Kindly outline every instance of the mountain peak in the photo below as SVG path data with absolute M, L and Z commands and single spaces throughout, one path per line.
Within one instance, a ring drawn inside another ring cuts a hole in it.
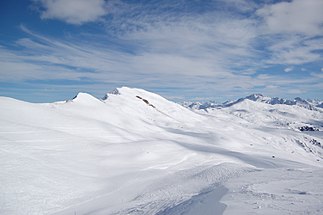
M 103 100 L 107 100 L 109 97 L 110 96 L 122 95 L 127 96 L 133 97 L 137 95 L 144 95 L 155 96 L 161 97 L 158 95 L 145 90 L 137 88 L 132 88 L 124 86 L 117 88 L 107 93 L 103 98 Z
M 75 96 L 74 96 L 72 100 L 68 100 L 75 103 L 83 104 L 87 104 L 88 105 L 96 103 L 101 102 L 100 100 L 93 96 L 87 93 L 81 92 L 80 92 Z
M 91 95 L 87 93 L 82 92 L 78 92 L 80 93 L 76 93 L 78 94 L 74 96 L 72 100 L 77 101 L 75 100 L 88 99 L 96 98 Z
M 262 94 L 258 93 L 254 94 L 252 94 L 246 97 L 244 97 L 250 100 L 256 100 L 260 99 L 264 97 Z
M 244 99 L 252 100 L 253 101 L 263 101 L 265 97 L 261 94 L 252 94 L 250 95 L 245 97 Z

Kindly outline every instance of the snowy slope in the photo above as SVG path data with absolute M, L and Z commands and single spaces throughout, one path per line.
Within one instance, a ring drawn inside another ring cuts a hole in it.
M 322 148 L 318 143 L 323 143 L 321 131 L 309 132 L 299 132 L 297 125 L 312 123 L 319 127 L 323 117 L 322 112 L 294 106 L 281 105 L 273 110 L 270 104 L 259 104 L 253 101 L 248 101 L 225 108 L 194 112 L 155 94 L 139 89 L 123 87 L 108 93 L 102 100 L 81 92 L 69 101 L 44 104 L 33 104 L 0 96 L 0 169 L 0 214 L 222 214 L 237 214 L 237 210 L 262 214 L 277 214 L 277 208 L 288 208 L 286 204 L 298 202 L 293 209 L 294 214 L 308 212 L 320 214 L 323 210 L 321 203 L 323 194 L 322 172 Z M 267 183 L 281 180 L 280 175 L 285 175 L 285 182 L 273 190 Z M 297 184 L 311 180 L 315 182 L 316 190 L 310 184 L 296 189 Z M 270 194 L 279 195 L 281 200 L 272 205 Z M 267 201 L 259 202 L 259 196 L 269 194 Z M 300 174 L 306 174 L 304 180 L 296 177 Z M 237 189 L 242 183 L 247 188 L 242 190 Z M 257 201 L 256 208 L 253 201 Z

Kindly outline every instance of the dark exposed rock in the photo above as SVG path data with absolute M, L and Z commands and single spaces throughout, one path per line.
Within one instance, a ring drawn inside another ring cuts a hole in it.
M 314 139 L 310 140 L 310 144 L 311 142 L 312 144 L 317 146 L 322 147 L 322 144 L 318 141 Z
M 143 97 L 137 96 L 136 97 L 136 98 L 140 99 L 148 105 L 154 108 L 155 108 L 155 106 L 151 104 L 150 104 L 148 100 L 141 98 Z
M 300 131 L 319 131 L 319 129 L 314 127 L 308 126 L 302 126 L 298 128 Z

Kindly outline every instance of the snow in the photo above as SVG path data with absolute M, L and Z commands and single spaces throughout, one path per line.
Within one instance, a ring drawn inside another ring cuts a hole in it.
M 310 110 L 300 106 L 280 104 L 274 105 L 256 101 L 246 100 L 225 108 L 192 111 L 155 94 L 139 89 L 123 87 L 108 93 L 102 100 L 85 93 L 80 93 L 72 99 L 64 102 L 33 104 L 0 96 L 0 214 L 223 214 L 305 214 L 321 214 L 323 210 L 322 153 L 322 135 L 323 113 L 318 109 Z M 316 126 L 320 131 L 301 132 L 298 127 L 303 125 Z
M 322 214 L 323 212 L 322 200 L 323 194 L 323 186 L 321 180 L 323 176 L 323 171 L 320 169 L 304 168 L 306 169 L 285 168 L 281 169 L 269 169 L 253 172 L 238 178 L 234 178 L 226 182 L 225 185 L 229 191 L 226 196 L 222 199 L 222 203 L 231 205 L 225 210 L 224 214 L 307 214 Z

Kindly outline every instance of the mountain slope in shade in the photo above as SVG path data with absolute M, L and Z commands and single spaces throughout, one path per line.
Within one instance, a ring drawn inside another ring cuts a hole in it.
M 321 111 L 305 109 L 297 105 L 273 105 L 248 99 L 226 108 L 192 111 L 155 94 L 139 89 L 123 87 L 115 90 L 100 99 L 85 93 L 80 93 L 74 98 L 65 102 L 33 104 L 0 96 L 0 214 L 222 214 L 252 213 L 259 214 L 283 214 L 287 211 L 294 214 L 310 213 L 319 215 L 323 210 L 321 204 L 323 194 L 322 171 L 322 126 L 323 116 Z M 298 126 L 305 125 L 316 126 L 319 131 L 299 131 Z

